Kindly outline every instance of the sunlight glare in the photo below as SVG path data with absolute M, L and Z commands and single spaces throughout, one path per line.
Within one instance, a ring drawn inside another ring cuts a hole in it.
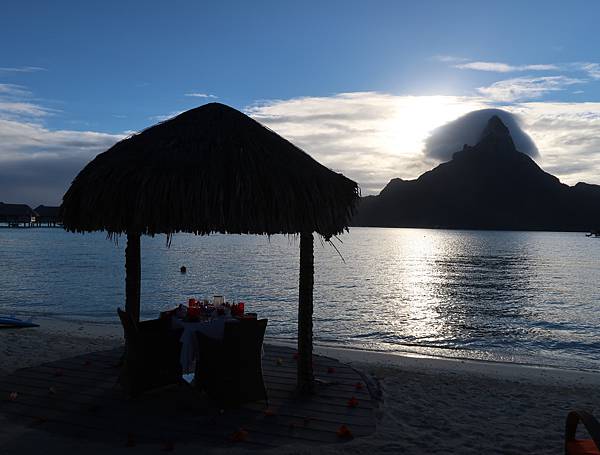
M 382 127 L 382 134 L 385 147 L 400 155 L 410 155 L 423 149 L 424 142 L 432 130 L 471 111 L 483 108 L 484 104 L 472 99 L 453 96 L 407 96 L 399 99 L 394 114 Z

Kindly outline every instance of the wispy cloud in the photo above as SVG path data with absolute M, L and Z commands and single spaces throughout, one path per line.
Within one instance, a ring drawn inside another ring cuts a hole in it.
M 185 96 L 189 97 L 206 98 L 210 98 L 214 99 L 218 98 L 216 95 L 204 93 L 196 92 L 189 92 L 191 93 L 186 93 Z
M 41 105 L 32 101 L 32 94 L 25 86 L 14 84 L 0 83 L 0 118 L 9 118 L 13 119 L 18 118 L 39 118 L 53 114 L 56 110 Z
M 56 110 L 40 105 L 32 100 L 32 93 L 25 87 L 21 85 L 0 83 L 0 118 L 17 119 L 41 118 L 56 113 Z
M 431 57 L 434 60 L 446 63 L 450 63 L 465 62 L 469 61 L 469 59 L 455 56 L 447 55 L 435 55 Z
M 561 76 L 527 77 L 514 78 L 498 81 L 486 87 L 480 87 L 476 89 L 480 94 L 493 101 L 504 102 L 512 102 L 530 99 L 538 98 L 550 92 L 560 91 L 571 85 L 584 83 L 585 80 Z
M 47 69 L 42 67 L 34 66 L 21 66 L 19 67 L 0 67 L 0 73 L 30 73 L 43 71 L 47 71 Z
M 447 63 L 454 63 L 452 66 L 457 69 L 504 73 L 514 72 L 535 71 L 555 71 L 567 74 L 567 73 L 580 72 L 593 79 L 600 79 L 600 64 L 593 62 L 578 62 L 564 63 L 514 65 L 507 63 L 501 62 L 458 60 L 449 59 L 445 60 L 437 60 Z
M 20 97 L 29 96 L 30 92 L 20 85 L 4 83 L 0 83 L 0 96 L 6 97 L 7 96 L 16 97 Z
M 162 114 L 149 117 L 149 120 L 157 122 L 162 122 L 172 118 L 184 112 L 183 110 L 179 110 L 177 111 L 173 111 L 167 114 Z
M 529 71 L 541 71 L 558 70 L 559 66 L 552 64 L 539 64 L 517 65 L 511 65 L 506 63 L 498 62 L 476 61 L 471 61 L 471 62 L 455 64 L 454 67 L 460 69 L 466 69 L 490 72 L 498 72 L 503 73 Z
M 591 62 L 580 62 L 571 65 L 586 73 L 590 77 L 594 79 L 600 79 L 600 64 Z
M 600 77 L 600 64 L 595 62 L 570 62 L 564 63 L 532 64 L 516 65 L 504 62 L 482 61 L 460 58 L 449 56 L 434 56 L 433 59 L 444 63 L 451 64 L 452 67 L 463 70 L 471 70 L 489 72 L 503 73 L 533 71 L 552 71 L 564 74 L 575 73 L 582 73 L 587 77 L 598 80 Z
M 10 118 L 27 116 L 30 117 L 43 117 L 51 114 L 53 110 L 36 104 L 24 102 L 8 102 L 0 100 L 0 118 L 4 117 L 5 118 L 10 117 Z

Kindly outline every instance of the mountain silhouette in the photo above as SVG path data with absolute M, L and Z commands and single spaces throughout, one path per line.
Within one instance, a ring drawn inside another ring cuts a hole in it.
M 569 231 L 586 231 L 600 228 L 600 186 L 580 183 L 572 187 L 561 183 L 558 178 L 544 171 L 529 157 L 516 149 L 508 129 L 497 116 L 492 116 L 482 133 L 479 142 L 474 146 L 464 145 L 463 149 L 455 153 L 449 162 L 443 163 L 414 180 L 392 179 L 379 195 L 362 198 L 352 226 L 452 228 L 459 229 L 538 230 Z

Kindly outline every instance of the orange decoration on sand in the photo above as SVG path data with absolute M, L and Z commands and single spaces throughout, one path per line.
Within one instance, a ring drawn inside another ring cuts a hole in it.
M 338 429 L 336 433 L 339 438 L 346 439 L 352 439 L 353 435 L 346 425 L 341 425 Z
M 274 416 L 276 414 L 273 410 L 269 409 L 267 409 L 264 411 L 264 415 L 268 417 Z
M 353 408 L 358 406 L 358 401 L 354 396 L 349 400 L 348 401 L 348 406 Z
M 247 431 L 243 429 L 239 429 L 239 430 L 234 432 L 231 437 L 232 441 L 237 442 L 242 442 L 246 440 L 248 436 L 248 432 Z

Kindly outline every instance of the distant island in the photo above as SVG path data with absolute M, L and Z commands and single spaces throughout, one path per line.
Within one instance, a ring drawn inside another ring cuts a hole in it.
M 492 116 L 482 133 L 479 141 L 475 146 L 464 145 L 463 149 L 455 153 L 450 161 L 443 163 L 414 180 L 392 179 L 377 196 L 362 197 L 357 213 L 352 222 L 352 226 L 509 230 L 586 231 L 600 229 L 600 186 L 583 183 L 578 183 L 572 187 L 560 182 L 558 178 L 544 171 L 528 156 L 517 150 L 508 129 L 497 116 Z

